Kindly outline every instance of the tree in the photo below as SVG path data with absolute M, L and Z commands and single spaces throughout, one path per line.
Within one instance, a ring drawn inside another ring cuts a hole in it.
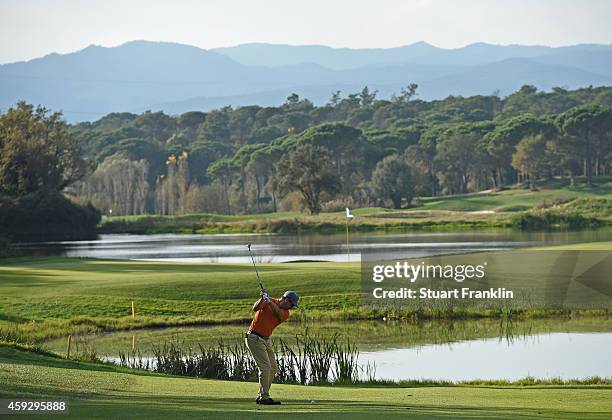
M 293 111 L 286 112 L 282 114 L 278 114 L 272 117 L 268 121 L 269 124 L 280 128 L 284 134 L 296 134 L 301 132 L 307 128 L 310 124 L 310 115 L 306 112 L 298 110 L 291 110 Z
M 256 125 L 255 118 L 259 110 L 259 106 L 244 106 L 232 111 L 229 115 L 229 123 L 228 125 L 231 139 L 233 144 L 241 146 L 249 142 L 249 135 L 253 130 Z
M 135 119 L 132 123 L 133 126 L 142 132 L 145 138 L 159 143 L 164 144 L 171 139 L 175 132 L 176 128 L 176 122 L 174 118 L 165 114 L 162 112 L 156 112 L 146 111 Z
M 340 103 L 341 99 L 341 91 L 339 90 L 332 92 L 332 94 L 328 102 L 328 105 L 332 107 L 334 107 Z
M 371 182 L 375 193 L 381 197 L 390 199 L 395 209 L 401 209 L 402 199 L 406 199 L 408 205 L 410 205 L 413 196 L 414 188 L 412 180 L 410 167 L 402 157 L 396 154 L 393 154 L 385 158 L 377 164 L 373 172 Z
M 236 168 L 236 172 L 239 176 L 237 184 L 237 189 L 239 193 L 239 206 L 248 211 L 250 203 L 249 197 L 256 195 L 255 202 L 259 198 L 260 188 L 259 179 L 255 178 L 252 178 L 248 167 L 252 157 L 258 150 L 266 146 L 262 144 L 248 144 L 237 150 L 233 157 L 233 163 Z M 257 190 L 256 194 L 252 193 L 253 189 Z
M 494 164 L 495 175 L 494 178 L 496 187 L 511 183 L 516 182 L 516 175 L 512 163 L 512 156 L 515 152 L 518 144 L 523 138 L 540 134 L 550 137 L 554 136 L 557 130 L 552 122 L 543 121 L 531 114 L 521 114 L 521 115 L 508 119 L 496 127 L 495 130 L 487 134 L 484 139 L 488 151 Z
M 15 108 L 11 108 L 4 114 L 0 116 L 0 193 L 12 196 L 21 196 L 41 190 L 60 191 L 85 175 L 89 168 L 87 162 L 83 159 L 81 150 L 62 118 L 62 114 L 57 112 L 50 114 L 46 108 L 39 106 L 35 108 L 31 105 L 20 101 Z
M 225 202 L 226 214 L 232 214 L 232 211 L 229 196 L 229 189 L 232 182 L 232 179 L 238 168 L 237 168 L 232 160 L 228 158 L 224 158 L 216 161 L 216 162 L 209 166 L 207 172 L 208 176 L 215 180 L 219 181 L 223 189 L 224 200 Z
M 286 103 L 284 104 L 289 106 L 298 104 L 300 101 L 299 95 L 295 93 L 293 93 L 287 97 L 285 102 Z
M 431 166 L 432 160 L 427 155 L 426 151 L 419 145 L 412 145 L 405 149 L 403 156 L 407 164 L 411 168 L 411 172 L 414 188 L 415 195 L 424 196 L 430 195 L 434 196 L 437 189 L 437 179 Z
M 218 143 L 194 143 L 189 154 L 189 169 L 190 173 L 189 176 L 193 181 L 202 184 L 206 184 L 209 180 L 207 176 L 207 170 L 210 165 L 227 153 L 227 149 Z
M 405 102 L 403 103 L 409 102 L 412 98 L 417 96 L 417 94 L 418 84 L 414 83 L 410 83 L 407 87 L 401 89 L 400 95 L 395 98 L 399 102 Z
M 592 183 L 593 171 L 597 176 L 599 168 L 605 155 L 602 151 L 609 150 L 612 136 L 612 110 L 607 107 L 595 104 L 589 104 L 576 107 L 560 115 L 557 120 L 559 126 L 564 134 L 572 139 L 575 147 L 575 153 L 583 160 L 584 166 L 584 173 L 588 185 Z
M 455 134 L 437 145 L 437 155 L 435 159 L 441 183 L 444 185 L 449 193 L 467 193 L 470 182 L 476 179 L 479 172 L 483 169 L 482 162 L 485 156 L 480 144 L 480 137 L 473 133 L 466 134 Z
M 536 189 L 536 180 L 550 173 L 551 164 L 546 145 L 547 141 L 543 135 L 525 137 L 521 140 L 517 146 L 516 151 L 512 158 L 512 165 L 518 170 L 528 175 L 529 179 L 529 185 L 531 189 Z
M 354 186 L 358 183 L 362 175 L 364 141 L 359 130 L 343 124 L 335 123 L 333 124 L 324 124 L 306 129 L 300 136 L 296 136 L 292 143 L 287 146 L 304 142 L 323 147 L 329 152 L 332 161 L 335 169 L 336 181 L 342 193 L 349 194 Z
M 230 139 L 229 120 L 228 113 L 230 109 L 222 108 L 224 109 L 212 111 L 206 115 L 204 122 L 198 127 L 198 141 L 209 143 L 216 142 L 224 144 L 228 143 Z
M 168 157 L 166 161 L 166 174 L 159 177 L 157 181 L 156 190 L 156 200 L 157 212 L 160 214 L 176 214 L 185 212 L 185 202 L 187 193 L 189 189 L 189 165 L 188 161 L 189 157 L 188 153 L 184 151 L 177 156 L 173 154 Z
M 371 92 L 367 86 L 365 86 L 359 94 L 360 104 L 361 107 L 367 107 L 373 104 L 376 98 L 376 96 L 378 92 L 377 90 Z
M 88 199 L 106 215 L 111 209 L 113 215 L 145 214 L 147 210 L 146 201 L 149 189 L 147 180 L 149 168 L 147 160 L 132 161 L 121 152 L 105 159 L 90 176 L 73 186 L 77 194 Z
M 299 144 L 292 150 L 282 158 L 278 165 L 278 185 L 281 193 L 286 194 L 295 191 L 299 191 L 309 212 L 313 214 L 319 213 L 321 209 L 321 193 L 326 192 L 333 192 L 337 190 L 337 180 L 334 174 L 334 169 L 327 149 L 309 144 Z
M 276 206 L 277 186 L 275 182 L 276 167 L 275 164 L 282 155 L 282 150 L 278 147 L 267 146 L 257 149 L 250 155 L 250 159 L 247 165 L 246 170 L 255 182 L 255 203 L 257 210 L 261 210 L 261 206 L 262 202 L 271 201 L 272 207 L 272 211 L 276 212 Z M 264 194 L 267 190 L 269 195 Z

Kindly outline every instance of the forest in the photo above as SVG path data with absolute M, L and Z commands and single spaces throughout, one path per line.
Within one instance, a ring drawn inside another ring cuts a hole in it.
M 333 92 L 326 106 L 318 106 L 294 93 L 279 107 L 248 106 L 174 115 L 148 111 L 141 114 L 111 113 L 96 121 L 68 125 L 59 114 L 21 102 L 0 116 L 0 193 L 5 197 L 23 196 L 48 187 L 64 193 L 71 201 L 85 206 L 88 202 L 105 215 L 214 213 L 237 214 L 303 210 L 313 214 L 351 207 L 379 206 L 397 208 L 411 207 L 417 197 L 459 194 L 494 189 L 499 190 L 518 183 L 535 190 L 540 182 L 553 177 L 582 178 L 590 184 L 596 176 L 610 174 L 612 151 L 612 87 L 586 88 L 571 91 L 560 87 L 545 93 L 528 84 L 503 99 L 498 95 L 463 97 L 451 96 L 443 100 L 425 101 L 418 99 L 418 86 L 412 83 L 388 100 L 377 100 L 377 92 L 366 88 L 354 93 Z M 17 135 L 26 122 L 37 118 L 46 128 L 44 141 L 33 132 Z M 52 153 L 39 153 L 31 141 L 58 144 Z M 52 157 L 54 171 L 37 168 L 43 156 Z

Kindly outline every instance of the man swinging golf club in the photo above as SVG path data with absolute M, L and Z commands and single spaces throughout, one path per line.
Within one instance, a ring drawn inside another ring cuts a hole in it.
M 281 402 L 273 400 L 269 394 L 270 387 L 276 373 L 277 367 L 270 337 L 274 329 L 289 318 L 289 310 L 298 307 L 299 295 L 294 291 L 286 291 L 280 299 L 271 299 L 263 287 L 252 255 L 248 244 L 248 249 L 259 280 L 261 298 L 255 302 L 252 308 L 255 314 L 245 337 L 245 342 L 258 367 L 259 391 L 256 401 L 257 404 L 270 405 L 277 405 Z

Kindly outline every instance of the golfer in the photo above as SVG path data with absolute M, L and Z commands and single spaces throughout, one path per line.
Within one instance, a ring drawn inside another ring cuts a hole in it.
M 246 335 L 245 342 L 253 357 L 258 367 L 259 381 L 260 386 L 258 396 L 255 401 L 257 404 L 272 405 L 278 405 L 281 401 L 276 401 L 271 398 L 269 394 L 269 390 L 277 369 L 277 367 L 270 337 L 274 329 L 281 323 L 285 321 L 289 318 L 289 310 L 298 307 L 299 295 L 294 291 L 286 291 L 280 299 L 271 299 L 266 291 L 262 290 L 261 298 L 253 305 L 253 310 L 255 314 Z

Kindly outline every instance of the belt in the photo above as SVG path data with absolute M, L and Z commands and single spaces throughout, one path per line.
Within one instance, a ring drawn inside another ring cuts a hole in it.
M 249 330 L 246 334 L 246 335 L 251 334 L 255 335 L 263 339 L 268 339 L 269 337 L 264 336 L 255 331 L 251 330 Z

